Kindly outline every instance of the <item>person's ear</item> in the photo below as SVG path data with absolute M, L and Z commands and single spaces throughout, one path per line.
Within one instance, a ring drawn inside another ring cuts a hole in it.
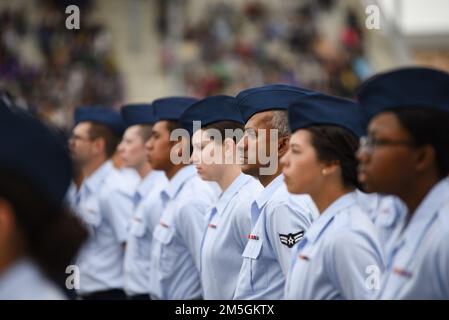
M 182 157 L 184 153 L 183 150 L 183 146 L 182 141 L 178 141 L 176 142 L 175 143 L 174 148 L 175 148 L 177 156 L 180 157 Z
M 16 228 L 16 223 L 14 211 L 11 205 L 7 200 L 0 198 L 0 243 L 3 243 L 13 235 Z
M 436 155 L 434 147 L 430 145 L 426 145 L 416 148 L 415 167 L 417 172 L 423 172 L 435 165 L 436 161 Z
M 178 157 L 182 158 L 183 159 L 183 163 L 188 164 L 190 163 L 191 151 L 192 153 L 190 137 L 189 138 L 185 137 L 179 137 L 175 147 L 177 152 Z
M 238 160 L 237 151 L 237 145 L 233 138 L 227 137 L 223 142 L 223 148 L 225 163 L 228 164 L 237 164 L 237 158 Z
M 99 153 L 105 152 L 106 144 L 105 139 L 101 138 L 97 138 L 93 140 L 93 142 L 94 150 L 96 154 Z
M 324 176 L 328 176 L 333 175 L 339 172 L 340 170 L 340 163 L 337 161 L 331 161 L 333 162 L 324 163 L 322 167 L 321 174 Z
M 280 159 L 288 150 L 289 146 L 289 144 L 290 136 L 286 136 L 278 139 L 278 153 Z
M 231 152 L 235 149 L 236 145 L 234 139 L 227 137 L 224 141 L 223 143 L 225 152 L 227 153 Z

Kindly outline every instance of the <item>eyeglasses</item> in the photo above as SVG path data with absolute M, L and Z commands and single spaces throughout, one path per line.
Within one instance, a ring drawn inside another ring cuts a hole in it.
M 69 141 L 73 141 L 77 140 L 82 141 L 89 141 L 93 140 L 89 137 L 83 137 L 78 135 L 72 134 L 74 135 L 70 136 Z
M 373 152 L 376 148 L 384 146 L 402 146 L 415 147 L 416 145 L 417 144 L 412 141 L 404 140 L 398 140 L 378 139 L 374 138 L 376 137 L 368 136 L 362 136 L 359 141 L 359 146 L 360 144 L 359 150 L 365 150 L 363 151 Z

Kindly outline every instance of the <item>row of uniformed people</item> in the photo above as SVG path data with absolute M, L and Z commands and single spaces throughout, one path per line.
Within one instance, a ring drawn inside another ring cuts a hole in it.
M 380 75 L 367 81 L 358 93 L 359 103 L 309 90 L 285 85 L 272 85 L 245 90 L 235 97 L 215 96 L 198 101 L 188 98 L 172 97 L 155 100 L 151 106 L 128 106 L 121 109 L 128 126 L 119 148 L 125 166 L 135 169 L 139 173 L 140 182 L 114 167 L 109 160 L 117 140 L 111 139 L 110 132 L 120 135 L 120 116 L 99 108 L 79 109 L 78 119 L 71 142 L 71 152 L 85 178 L 78 190 L 73 186 L 68 198 L 92 234 L 76 260 L 81 272 L 80 295 L 84 298 L 125 298 L 125 293 L 132 298 L 175 299 L 347 299 L 385 298 L 448 298 L 447 204 L 449 199 L 448 185 L 449 143 L 444 131 L 449 123 L 449 77 L 446 73 L 424 68 L 409 68 Z M 179 127 L 188 129 L 192 135 L 193 151 L 191 161 L 197 168 L 173 160 L 189 157 L 188 143 L 181 138 L 173 142 L 169 137 Z M 264 156 L 271 151 L 282 165 L 272 169 Z M 244 138 L 226 137 L 226 129 L 244 129 Z M 221 194 L 202 180 L 217 182 Z M 227 138 L 211 141 L 214 130 Z M 201 127 L 194 131 L 191 123 L 196 120 L 201 120 Z M 243 165 L 237 164 L 234 157 L 238 149 Z M 262 132 L 275 128 L 277 136 Z M 368 120 L 368 136 L 358 140 L 364 133 Z M 362 193 L 360 184 L 371 194 Z
M 449 299 L 448 213 L 449 193 L 449 138 L 445 132 L 449 123 L 449 74 L 426 68 L 406 68 L 378 75 L 365 82 L 357 94 L 360 112 L 367 122 L 367 135 L 361 138 L 357 153 L 358 167 L 358 180 L 367 192 L 377 193 L 377 211 L 372 217 L 377 228 L 377 236 L 361 212 L 369 212 L 361 201 L 367 197 L 351 191 L 357 183 L 353 152 L 356 148 L 354 142 L 360 120 L 354 121 L 357 112 L 351 110 L 349 102 L 337 110 L 328 108 L 333 104 L 327 99 L 317 109 L 311 97 L 295 103 L 289 107 L 289 121 L 293 132 L 289 154 L 283 159 L 288 189 L 294 193 L 308 191 L 321 212 L 321 216 L 312 226 L 295 250 L 286 288 L 286 298 L 305 299 L 362 298 L 369 288 L 374 299 Z M 361 275 L 372 272 L 376 268 L 381 268 L 378 280 Z M 385 265 L 382 271 L 382 251 Z M 376 237 L 382 241 L 376 243 Z

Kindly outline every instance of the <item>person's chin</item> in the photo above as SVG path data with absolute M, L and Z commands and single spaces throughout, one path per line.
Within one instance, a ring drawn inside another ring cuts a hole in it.
M 249 164 L 242 164 L 241 167 L 242 172 L 245 174 L 257 177 L 258 175 L 259 177 L 259 169 L 257 166 Z
M 123 163 L 123 167 L 130 169 L 136 170 L 136 172 L 139 168 L 139 165 L 135 164 L 125 163 Z
M 204 181 L 211 181 L 210 177 L 204 172 L 203 171 L 199 171 L 197 172 L 200 178 Z
M 150 164 L 152 168 L 152 169 L 157 170 L 163 170 L 163 167 L 159 164 L 161 163 L 159 163 L 153 159 L 148 159 L 148 161 Z
M 369 192 L 374 192 L 371 190 L 375 189 L 372 184 L 371 181 L 369 174 L 366 173 L 366 171 L 359 171 L 357 177 L 358 181 L 363 188 L 364 191 Z
M 375 192 L 384 193 L 384 192 L 378 188 L 370 181 L 366 179 L 365 178 L 363 182 L 359 180 L 359 184 L 360 184 L 362 188 L 361 192 L 362 191 L 366 193 L 371 193 Z
M 287 179 L 284 180 L 286 186 L 289 193 L 294 194 L 299 194 L 301 193 L 300 190 L 298 190 L 297 186 L 294 185 Z
M 129 162 L 124 159 L 121 159 L 122 168 L 123 167 L 130 167 L 132 166 Z

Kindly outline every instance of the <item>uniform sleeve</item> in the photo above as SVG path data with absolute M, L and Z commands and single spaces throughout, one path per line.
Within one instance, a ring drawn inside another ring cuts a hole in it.
M 267 210 L 266 231 L 275 254 L 286 277 L 291 263 L 292 248 L 302 239 L 305 232 L 311 224 L 307 217 L 311 215 L 306 208 L 294 208 L 286 203 Z
M 234 235 L 235 239 L 242 249 L 242 253 L 246 246 L 248 239 L 247 241 L 248 236 L 251 232 L 251 219 L 250 206 L 245 204 L 246 205 L 240 205 L 236 207 L 236 211 L 232 218 L 232 222 Z
M 375 281 L 380 281 L 380 277 L 383 270 L 382 256 L 375 244 L 370 240 L 368 236 L 356 231 L 348 229 L 343 229 L 330 241 L 328 249 L 330 254 L 325 256 L 325 268 L 327 268 L 331 281 L 340 292 L 345 299 L 371 299 L 376 292 L 376 288 L 369 277 L 376 277 Z
M 159 190 L 144 200 L 139 209 L 144 220 L 145 220 L 145 224 L 148 230 L 152 234 L 153 231 L 159 223 L 163 210 L 163 206 Z
M 133 207 L 131 199 L 117 191 L 113 190 L 105 193 L 100 197 L 100 209 L 104 218 L 108 221 L 111 226 L 113 230 L 114 234 L 120 243 L 126 242 L 127 238 L 127 233 L 128 227 L 132 217 L 132 207 Z
M 206 228 L 206 211 L 210 208 L 208 204 L 198 199 L 190 199 L 190 201 L 185 203 L 180 209 L 177 215 L 175 215 L 175 222 L 181 236 L 184 240 L 194 260 L 199 271 L 200 269 L 200 252 L 202 239 Z
M 447 237 L 440 242 L 435 255 L 436 261 L 435 265 L 437 269 L 435 273 L 438 277 L 437 281 L 439 286 L 441 290 L 441 299 L 449 299 L 449 237 Z

